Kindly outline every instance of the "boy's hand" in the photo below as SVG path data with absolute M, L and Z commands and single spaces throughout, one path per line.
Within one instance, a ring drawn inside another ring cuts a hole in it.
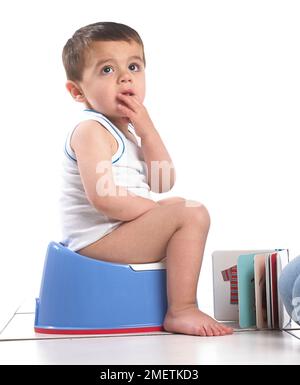
M 121 113 L 130 120 L 134 127 L 137 135 L 142 138 L 151 132 L 155 128 L 146 109 L 142 103 L 134 96 L 125 95 L 120 93 L 118 96 L 119 101 L 123 103 L 118 104 L 118 108 Z

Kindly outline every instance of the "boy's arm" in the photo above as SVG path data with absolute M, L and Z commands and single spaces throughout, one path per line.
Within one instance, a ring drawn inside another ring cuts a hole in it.
M 148 175 L 148 181 L 152 191 L 158 193 L 163 193 L 169 191 L 173 186 L 175 182 L 175 169 L 171 158 L 159 134 L 155 128 L 153 124 L 150 126 L 146 127 L 145 134 L 141 138 L 141 145 L 145 161 L 147 165 Z
M 118 105 L 119 110 L 131 121 L 135 129 L 136 133 L 141 139 L 141 144 L 144 157 L 148 171 L 148 182 L 151 188 L 151 190 L 157 193 L 167 192 L 172 188 L 175 182 L 175 169 L 171 158 L 146 109 L 140 101 L 134 96 L 119 94 L 118 97 L 123 104 Z
M 120 186 L 116 186 L 114 182 L 111 161 L 112 155 L 112 149 L 108 131 L 99 123 L 93 120 L 89 120 L 81 123 L 74 132 L 71 139 L 71 145 L 76 155 L 78 167 L 87 198 L 94 207 L 109 217 L 124 221 L 129 221 L 134 219 L 151 209 L 159 205 L 150 199 L 144 198 L 136 195 L 130 192 L 125 188 Z

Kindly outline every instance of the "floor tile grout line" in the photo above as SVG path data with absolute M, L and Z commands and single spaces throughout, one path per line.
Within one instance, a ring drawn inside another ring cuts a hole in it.
M 15 315 L 26 314 L 35 314 L 35 312 L 30 311 L 26 312 L 27 311 L 23 312 L 16 312 Z
M 6 328 L 10 323 L 17 313 L 18 309 L 19 310 L 21 306 L 20 304 L 16 309 L 12 316 L 11 317 L 2 329 L 1 328 L 0 335 L 1 335 Z
M 285 330 L 283 331 L 285 332 L 293 337 L 294 337 L 300 340 L 300 337 L 296 335 L 291 332 L 293 330 L 300 330 L 298 329 L 291 329 L 291 331 Z

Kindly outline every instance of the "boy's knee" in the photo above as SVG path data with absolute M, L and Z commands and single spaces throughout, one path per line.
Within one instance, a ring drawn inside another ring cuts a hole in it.
M 194 207 L 191 208 L 194 210 L 193 214 L 195 221 L 200 223 L 201 225 L 206 227 L 208 229 L 210 226 L 210 216 L 207 208 L 202 203 L 198 202 L 197 203 L 199 204 Z
M 198 224 L 207 229 L 208 230 L 210 226 L 210 217 L 209 213 L 207 209 L 202 203 L 197 201 L 185 200 L 184 204 L 180 203 L 178 204 L 178 208 L 181 218 L 182 219 L 187 223 L 192 223 L 196 225 Z

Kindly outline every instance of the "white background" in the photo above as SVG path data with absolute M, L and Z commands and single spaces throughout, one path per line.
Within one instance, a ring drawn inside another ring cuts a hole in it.
M 144 40 L 147 63 L 147 95 L 145 103 L 172 156 L 177 169 L 177 183 L 172 192 L 161 197 L 177 195 L 202 201 L 209 209 L 212 221 L 199 288 L 199 304 L 205 306 L 212 300 L 211 287 L 211 251 L 218 249 L 261 248 L 289 247 L 292 258 L 300 252 L 299 220 L 300 216 L 299 151 L 300 52 L 299 48 L 300 28 L 300 3 L 296 1 L 257 0 L 245 1 L 154 0 L 106 1 L 14 1 L 0 4 L 1 74 L 1 195 L 0 322 L 27 296 L 38 296 L 39 287 L 46 248 L 49 241 L 60 240 L 60 228 L 57 206 L 59 194 L 62 151 L 66 134 L 71 128 L 74 116 L 80 106 L 73 102 L 64 87 L 65 76 L 61 60 L 61 51 L 66 41 L 78 27 L 98 21 L 113 21 L 125 23 L 136 29 Z

